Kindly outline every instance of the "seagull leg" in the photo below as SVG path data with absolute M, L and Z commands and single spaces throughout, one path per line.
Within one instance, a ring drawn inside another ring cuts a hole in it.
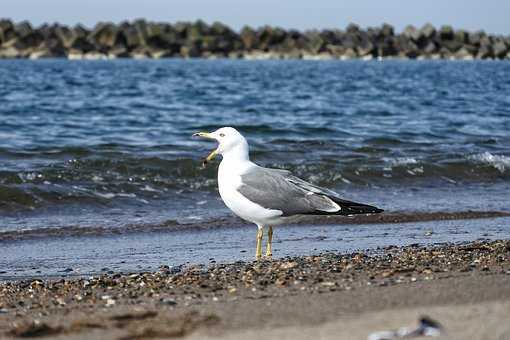
M 272 244 L 273 230 L 272 226 L 269 226 L 268 229 L 268 238 L 266 252 L 266 257 L 272 257 Z
M 258 226 L 257 239 L 256 254 L 256 258 L 259 259 L 262 257 L 262 246 L 263 230 L 263 226 Z

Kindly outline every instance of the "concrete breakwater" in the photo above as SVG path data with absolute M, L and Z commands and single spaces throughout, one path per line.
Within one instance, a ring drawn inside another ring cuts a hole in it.
M 16 23 L 4 18 L 0 22 L 0 58 L 53 58 L 86 59 L 194 57 L 211 58 L 282 59 L 352 59 L 393 58 L 428 59 L 510 59 L 510 36 L 488 34 L 482 31 L 470 32 L 446 26 L 437 27 L 427 24 L 420 28 L 408 26 L 398 34 L 391 25 L 385 24 L 381 26 L 363 29 L 354 24 L 348 25 L 345 30 L 333 29 L 299 31 L 267 26 L 256 29 L 245 26 L 239 33 L 224 24 L 216 22 L 210 25 L 200 20 L 192 23 L 180 22 L 174 24 L 149 22 L 142 19 L 118 24 L 108 23 L 99 23 L 92 29 L 79 25 L 72 27 L 59 24 L 45 24 L 35 28 L 27 21 Z

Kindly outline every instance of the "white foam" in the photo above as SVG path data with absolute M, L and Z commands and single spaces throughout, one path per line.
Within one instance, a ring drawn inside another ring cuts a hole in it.
M 138 196 L 134 193 L 119 193 L 117 194 L 116 195 L 116 196 L 120 197 L 124 197 L 133 198 Z
M 486 152 L 469 156 L 468 159 L 478 163 L 489 165 L 495 168 L 502 173 L 510 168 L 510 156 L 496 155 L 491 154 L 490 152 L 486 151 Z
M 103 193 L 95 192 L 95 196 L 96 195 L 103 198 L 110 199 L 115 197 L 116 195 L 113 193 Z
M 152 192 L 158 192 L 160 191 L 148 185 L 145 185 L 142 189 L 142 190 Z
M 384 161 L 391 164 L 393 166 L 398 166 L 412 164 L 417 164 L 418 162 L 415 158 L 411 157 L 397 157 L 395 158 L 383 158 Z
M 133 193 L 105 193 L 95 192 L 94 194 L 98 196 L 103 198 L 110 199 L 117 197 L 122 197 L 133 198 L 137 197 L 137 195 Z

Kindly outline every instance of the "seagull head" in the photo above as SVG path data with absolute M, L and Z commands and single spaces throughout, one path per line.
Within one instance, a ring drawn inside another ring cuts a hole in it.
M 234 155 L 238 157 L 247 157 L 248 153 L 248 145 L 246 139 L 235 129 L 231 127 L 223 127 L 213 132 L 199 132 L 192 135 L 195 136 L 215 140 L 218 142 L 218 147 L 209 154 L 206 158 L 203 163 L 205 165 L 210 161 L 217 155 L 219 154 L 223 156 L 228 155 Z

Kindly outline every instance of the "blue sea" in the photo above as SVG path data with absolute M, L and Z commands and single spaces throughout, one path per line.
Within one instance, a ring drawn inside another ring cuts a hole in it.
M 459 212 L 471 210 L 510 210 L 510 63 L 503 61 L 308 61 L 166 60 L 71 61 L 63 60 L 2 60 L 0 64 L 0 252 L 10 250 L 10 260 L 0 264 L 9 275 L 23 275 L 48 265 L 42 274 L 59 272 L 50 263 L 67 255 L 26 255 L 29 249 L 44 249 L 49 244 L 63 249 L 73 244 L 130 244 L 126 255 L 145 248 L 137 240 L 173 230 L 174 250 L 185 243 L 178 232 L 201 233 L 201 243 L 214 238 L 207 226 L 226 227 L 225 238 L 244 224 L 232 217 L 217 194 L 216 163 L 203 170 L 201 161 L 215 145 L 191 137 L 192 133 L 227 126 L 234 126 L 245 135 L 250 143 L 252 160 L 261 165 L 292 170 L 299 177 L 338 191 L 345 198 L 375 205 L 391 212 Z M 251 251 L 253 240 L 240 238 L 236 255 L 218 254 L 226 259 L 238 259 L 243 248 Z M 182 255 L 198 245 L 192 244 L 174 256 L 176 261 L 194 261 L 193 257 Z M 509 232 L 506 218 L 488 223 L 502 232 Z M 87 266 L 70 260 L 69 266 L 81 266 L 90 271 L 105 264 Z M 171 260 L 157 256 L 161 251 L 153 250 L 152 262 Z M 290 245 L 280 255 L 297 254 Z M 394 227 L 391 233 L 407 230 L 408 226 Z M 484 234 L 470 226 L 474 238 Z M 73 260 L 84 253 L 78 245 Z M 354 243 L 352 248 L 367 246 L 366 242 Z

